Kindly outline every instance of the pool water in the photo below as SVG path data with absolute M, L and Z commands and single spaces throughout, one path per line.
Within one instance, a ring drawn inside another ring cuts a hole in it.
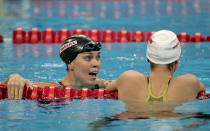
M 64 27 L 69 29 L 82 28 L 86 30 L 94 28 L 101 30 L 110 28 L 114 30 L 126 29 L 131 31 L 139 29 L 145 31 L 149 31 L 163 29 L 170 29 L 178 33 L 184 31 L 191 33 L 200 32 L 206 35 L 210 35 L 210 18 L 208 17 L 210 14 L 209 0 L 173 0 L 162 1 L 142 0 L 143 1 L 131 0 L 127 1 L 123 0 L 117 0 L 113 1 L 109 0 L 95 1 L 97 0 L 77 1 L 53 0 L 49 1 L 35 0 L 22 0 L 18 1 L 10 0 L 0 0 L 0 34 L 7 38 L 6 42 L 0 44 L 0 81 L 4 81 L 11 73 L 18 73 L 32 81 L 58 81 L 66 75 L 65 65 L 60 59 L 58 55 L 60 44 L 24 44 L 18 45 L 12 44 L 9 40 L 12 36 L 12 32 L 16 27 L 21 26 L 27 31 L 36 26 L 41 30 L 50 27 L 57 30 Z M 118 100 L 112 100 L 108 99 L 104 100 L 91 99 L 81 100 L 73 100 L 54 103 L 45 103 L 29 100 L 11 100 L 5 99 L 0 101 L 0 129 L 3 130 L 95 130 L 171 130 L 210 130 L 210 116 L 209 105 L 210 100 L 198 100 L 181 105 L 176 107 L 174 113 L 189 114 L 200 114 L 195 117 L 181 117 L 159 118 L 154 117 L 134 119 L 126 119 L 120 120 L 115 118 L 116 115 L 126 111 L 124 104 Z M 128 42 L 130 43 L 112 43 L 110 44 L 102 43 L 101 59 L 102 65 L 99 75 L 100 78 L 113 79 L 117 78 L 121 73 L 127 70 L 137 70 L 147 75 L 150 73 L 149 64 L 146 60 L 145 54 L 146 46 L 146 42 L 136 43 Z M 175 76 L 188 73 L 195 74 L 204 83 L 207 88 L 207 92 L 210 92 L 210 80 L 209 76 L 210 58 L 209 52 L 210 48 L 210 42 L 204 42 L 200 43 L 182 43 L 182 53 L 178 70 L 175 72 Z

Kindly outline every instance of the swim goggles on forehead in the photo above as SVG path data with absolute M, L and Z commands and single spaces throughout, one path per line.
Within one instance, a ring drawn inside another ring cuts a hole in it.
M 61 45 L 60 52 L 61 53 L 68 48 L 69 48 L 74 45 L 77 45 L 77 49 L 81 50 L 78 52 L 82 52 L 96 50 L 97 51 L 101 49 L 101 43 L 99 42 L 90 42 L 84 45 L 85 46 L 79 45 L 78 45 L 76 40 L 71 41 L 69 40 L 65 42 L 68 44 L 64 44 L 62 47 Z
M 86 44 L 83 46 L 82 52 L 83 51 L 87 51 L 96 50 L 100 50 L 101 48 L 101 43 L 99 42 L 90 42 Z

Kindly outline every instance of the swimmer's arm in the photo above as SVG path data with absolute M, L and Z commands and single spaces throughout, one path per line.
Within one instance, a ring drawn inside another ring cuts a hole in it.
M 117 90 L 118 89 L 117 86 L 118 85 L 117 82 L 119 81 L 115 80 L 113 81 L 106 86 L 106 89 L 110 91 Z
M 47 86 L 61 86 L 56 82 L 47 82 L 40 81 L 36 82 L 33 82 L 32 85 L 35 85 L 39 87 L 43 88 Z
M 198 93 L 202 91 L 205 91 L 206 90 L 205 85 L 198 79 L 199 78 L 194 75 L 192 75 L 190 79 L 195 81 L 197 83 L 195 84 L 194 82 L 194 85 L 197 85 L 197 89 Z
M 31 87 L 29 88 L 33 89 L 33 85 L 37 85 L 36 86 L 44 88 L 46 86 L 58 86 L 60 85 L 56 82 L 46 82 L 40 81 L 36 82 L 32 82 L 29 80 L 23 77 L 18 74 L 11 74 L 3 83 L 8 85 L 6 86 L 10 89 L 11 88 L 15 88 L 19 89 L 22 88 L 23 90 L 24 86 Z
M 32 84 L 29 80 L 24 78 L 18 74 L 11 74 L 3 83 L 8 85 L 6 86 L 15 86 L 13 87 L 20 86 L 25 86 L 25 85 L 32 88 Z
M 190 79 L 192 86 L 193 88 L 194 86 L 194 93 L 196 97 L 201 91 L 203 91 L 205 92 L 206 89 L 204 84 L 197 78 L 199 77 L 195 77 L 197 76 L 190 74 L 185 75 Z
M 125 82 L 130 80 L 130 78 L 132 78 L 134 71 L 128 70 L 130 71 L 123 72 L 118 78 L 107 85 L 106 89 L 110 91 L 117 90 L 121 87 L 122 87 L 123 84 L 125 84 Z
M 107 85 L 106 89 L 110 91 L 116 90 L 120 90 L 118 89 L 123 87 L 123 85 L 127 84 L 127 82 L 137 78 L 138 75 L 138 78 L 140 73 L 137 72 L 133 70 L 129 70 L 127 71 L 122 73 L 117 79 L 113 81 L 109 84 Z
M 202 91 L 206 91 L 206 89 L 205 85 L 201 82 L 200 83 L 200 87 L 199 92 Z
M 208 98 L 207 94 L 206 93 L 206 89 L 203 83 L 199 81 L 200 86 L 198 90 L 196 98 L 199 99 L 204 99 Z
M 99 78 L 97 79 L 96 80 L 96 84 L 99 85 L 99 88 L 106 88 L 107 85 L 112 82 L 112 80 L 108 80 L 100 78 Z
M 118 90 L 119 86 L 120 88 L 120 84 L 122 84 L 125 80 L 126 82 L 126 76 L 127 76 L 125 72 L 124 73 L 120 75 L 117 79 L 113 81 L 106 86 L 106 89 L 110 91 L 117 90 Z
M 24 78 L 18 74 L 11 74 L 3 83 L 7 85 L 8 94 L 8 98 L 11 99 L 22 99 L 22 96 L 25 84 L 28 88 L 29 86 L 32 90 L 32 84 L 29 80 Z

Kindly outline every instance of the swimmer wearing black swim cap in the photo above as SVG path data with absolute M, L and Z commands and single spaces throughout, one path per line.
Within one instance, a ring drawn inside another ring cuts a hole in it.
M 63 61 L 67 64 L 71 63 L 77 56 L 80 53 L 92 51 L 100 51 L 101 47 L 101 44 L 99 42 L 95 42 L 91 39 L 88 37 L 84 35 L 74 35 L 66 39 L 60 48 L 60 56 Z
M 101 65 L 100 58 L 100 54 L 101 44 L 97 42 L 95 42 L 90 38 L 88 36 L 82 35 L 72 35 L 71 37 L 67 38 L 61 46 L 60 49 L 59 53 L 61 58 L 66 64 L 67 68 L 67 75 L 58 82 L 33 82 L 33 83 L 17 74 L 13 74 L 9 76 L 7 80 L 5 80 L 5 82 L 8 86 L 7 87 L 12 90 L 15 89 L 14 93 L 9 91 L 8 95 L 8 99 L 22 99 L 22 94 L 18 92 L 23 92 L 24 86 L 25 85 L 29 86 L 29 87 L 33 88 L 32 85 L 35 85 L 39 87 L 54 86 L 61 87 L 69 87 L 77 89 L 87 88 L 92 89 L 101 88 L 105 88 L 105 87 L 110 81 L 103 79 L 98 79 L 97 76 L 99 72 Z M 13 95 L 16 94 L 18 93 L 21 95 Z M 13 83 L 17 83 L 14 86 Z
M 69 85 L 73 86 L 77 88 L 81 88 L 83 86 L 93 88 L 91 87 L 95 87 L 98 85 L 106 85 L 107 81 L 108 80 L 98 79 L 97 77 L 99 70 L 101 66 L 100 57 L 100 53 L 101 45 L 99 42 L 95 42 L 90 38 L 87 36 L 83 35 L 79 34 L 81 35 L 73 35 L 65 40 L 63 44 L 61 45 L 60 50 L 60 56 L 62 60 L 66 63 L 67 70 L 68 72 L 66 77 L 59 82 L 60 85 L 68 86 Z M 97 87 L 101 87 L 103 86 L 99 86 Z

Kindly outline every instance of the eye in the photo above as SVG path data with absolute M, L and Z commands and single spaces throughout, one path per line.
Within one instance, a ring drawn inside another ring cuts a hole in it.
M 96 58 L 99 62 L 100 59 L 100 54 L 96 56 Z
M 90 60 L 94 57 L 90 55 L 86 55 L 88 56 L 84 56 L 84 60 L 88 61 L 92 61 Z

